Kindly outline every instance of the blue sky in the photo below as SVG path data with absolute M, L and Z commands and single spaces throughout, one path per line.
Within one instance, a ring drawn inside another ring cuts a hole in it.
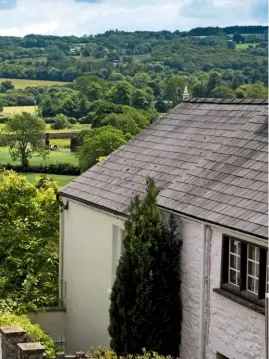
M 129 31 L 140 30 L 187 30 L 199 26 L 221 26 L 253 24 L 267 24 L 268 14 L 267 0 L 0 0 L 0 35 L 7 35 L 22 36 L 29 33 L 71 35 L 96 34 L 111 29 L 116 29 Z

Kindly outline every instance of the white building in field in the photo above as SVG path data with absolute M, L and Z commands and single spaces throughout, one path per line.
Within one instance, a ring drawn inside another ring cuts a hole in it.
M 268 207 L 267 202 L 267 147 L 268 135 L 267 100 L 197 99 L 189 98 L 98 164 L 87 171 L 63 188 L 59 193 L 62 203 L 61 221 L 60 260 L 61 299 L 66 307 L 66 343 L 69 350 L 85 350 L 92 346 L 109 345 L 108 327 L 109 317 L 109 295 L 114 280 L 117 263 L 121 252 L 125 218 L 128 214 L 130 202 L 136 193 L 143 195 L 147 175 L 153 177 L 160 190 L 158 202 L 163 213 L 175 213 L 180 223 L 180 235 L 183 240 L 181 266 L 183 315 L 180 358 L 185 359 L 203 358 L 210 359 L 222 358 L 237 359 L 265 359 L 268 340 L 265 296 L 268 284 L 268 276 L 266 279 L 268 245 L 267 222 Z

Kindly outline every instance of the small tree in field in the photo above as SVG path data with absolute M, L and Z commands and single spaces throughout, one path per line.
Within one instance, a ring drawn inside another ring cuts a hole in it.
M 48 152 L 46 149 L 44 141 L 42 137 L 45 131 L 45 123 L 43 119 L 26 112 L 22 112 L 22 114 L 17 114 L 13 117 L 9 119 L 4 130 L 4 132 L 9 136 L 6 136 L 6 141 L 8 145 L 12 160 L 20 160 L 23 166 L 28 166 L 30 157 L 31 158 L 34 152 L 40 155 L 45 158 Z
M 158 191 L 150 177 L 147 181 L 147 192 L 144 198 L 135 197 L 131 205 L 131 212 L 125 224 L 126 234 L 123 244 L 124 252 L 119 262 L 116 278 L 112 289 L 111 298 L 109 333 L 111 337 L 111 347 L 119 355 L 136 354 L 141 353 L 143 348 L 149 351 L 155 351 L 160 354 L 177 356 L 180 342 L 181 314 L 179 267 L 179 259 L 180 243 L 176 238 L 176 224 L 174 218 L 170 218 L 168 229 L 166 229 L 163 219 L 157 206 L 157 199 Z

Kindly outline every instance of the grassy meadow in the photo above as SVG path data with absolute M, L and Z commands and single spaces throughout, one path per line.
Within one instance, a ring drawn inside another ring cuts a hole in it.
M 254 47 L 258 45 L 255 43 L 238 43 L 240 44 L 236 44 L 236 49 L 240 50 L 244 50 L 248 49 L 248 47 L 252 45 Z
M 12 116 L 16 114 L 19 114 L 23 112 L 31 112 L 29 113 L 34 114 L 35 112 L 35 106 L 8 106 L 3 108 L 3 112 L 1 114 L 5 116 Z
M 51 164 L 56 164 L 60 162 L 65 163 L 73 164 L 74 165 L 78 165 L 78 160 L 75 155 L 75 154 L 69 151 L 61 151 L 55 150 L 57 151 L 50 151 L 49 157 L 45 160 L 44 161 L 42 157 L 36 155 L 32 157 L 29 161 L 30 165 Z M 0 164 L 10 163 L 11 164 L 20 164 L 20 161 L 15 161 L 13 162 L 10 155 L 8 147 L 0 147 Z
M 60 175 L 51 174 L 47 174 L 46 177 L 50 178 L 59 183 L 60 188 L 76 178 L 76 176 Z M 25 176 L 29 181 L 33 183 L 36 180 L 44 176 L 44 174 L 34 173 L 20 173 L 20 174 Z
M 23 89 L 27 87 L 44 86 L 58 86 L 70 84 L 68 82 L 54 81 L 37 80 L 23 79 L 18 79 L 4 78 L 0 78 L 0 84 L 4 81 L 9 80 L 7 81 L 11 81 L 15 88 L 18 89 Z

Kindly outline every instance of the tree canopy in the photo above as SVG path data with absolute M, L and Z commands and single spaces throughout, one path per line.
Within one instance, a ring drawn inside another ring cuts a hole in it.
M 59 212 L 56 198 L 57 184 L 43 177 L 32 185 L 24 176 L 19 175 L 12 171 L 1 171 L 0 176 L 0 270 L 0 304 L 1 308 L 9 307 L 16 311 L 33 310 L 44 307 L 57 305 L 58 258 L 58 222 Z

